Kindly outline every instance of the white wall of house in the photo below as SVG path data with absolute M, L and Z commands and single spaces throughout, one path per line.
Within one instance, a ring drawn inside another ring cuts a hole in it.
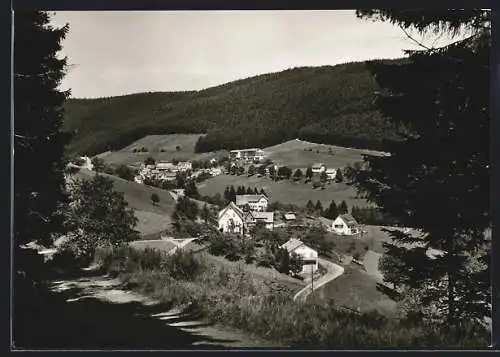
M 266 211 L 268 206 L 268 201 L 263 196 L 259 201 L 255 202 L 249 202 L 249 205 L 251 210 L 260 211 Z
M 326 171 L 327 177 L 329 180 L 333 180 L 335 179 L 337 174 L 337 170 L 335 169 L 329 169 L 327 170 Z
M 310 248 L 305 245 L 301 245 L 292 252 L 295 253 L 300 256 L 302 260 L 311 261 L 311 260 L 315 261 L 315 263 L 311 265 L 303 265 L 302 269 L 302 273 L 306 273 L 305 274 L 309 273 L 310 274 L 312 269 L 313 273 L 318 270 L 318 254 L 314 249 Z
M 325 171 L 326 169 L 327 168 L 323 165 L 320 167 L 313 167 L 312 170 L 313 173 L 320 173 Z
M 218 221 L 218 225 L 219 231 L 221 228 L 224 233 L 243 233 L 243 227 L 244 223 L 242 219 L 233 209 L 229 208 L 224 213 L 224 214 L 219 217 Z
M 337 234 L 342 235 L 354 235 L 358 233 L 358 231 L 356 227 L 349 227 L 339 215 L 333 222 L 332 225 L 332 231 Z

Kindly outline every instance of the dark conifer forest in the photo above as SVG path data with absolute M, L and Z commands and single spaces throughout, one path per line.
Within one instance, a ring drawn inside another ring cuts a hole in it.
M 66 105 L 65 129 L 75 133 L 69 150 L 75 153 L 95 154 L 109 150 L 117 150 L 146 135 L 153 134 L 194 133 L 207 133 L 197 143 L 196 148 L 198 152 L 249 147 L 265 147 L 296 138 L 316 142 L 352 147 L 383 150 L 387 141 L 397 140 L 399 129 L 383 118 L 373 102 L 379 89 L 367 67 L 368 61 L 331 66 L 295 68 L 236 81 L 200 91 L 142 93 L 116 97 L 93 99 L 70 99 Z M 401 63 L 400 59 L 388 62 Z

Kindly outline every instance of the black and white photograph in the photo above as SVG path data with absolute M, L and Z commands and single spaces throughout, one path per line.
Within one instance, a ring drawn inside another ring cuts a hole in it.
M 490 212 L 490 104 L 491 10 L 479 9 L 435 9 L 98 11 L 12 10 L 12 193 L 11 350 L 140 350 L 155 351 L 208 350 L 485 350 L 492 346 L 492 300 L 491 267 L 492 219 Z

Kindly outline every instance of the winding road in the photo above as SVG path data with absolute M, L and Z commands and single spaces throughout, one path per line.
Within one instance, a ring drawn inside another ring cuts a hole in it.
M 311 289 L 311 285 L 310 283 L 296 294 L 293 298 L 294 301 L 305 301 L 311 292 L 316 290 L 326 284 L 335 279 L 344 273 L 344 267 L 337 264 L 331 262 L 322 258 L 318 258 L 319 264 L 323 266 L 327 269 L 327 273 L 314 281 L 313 285 L 313 289 Z

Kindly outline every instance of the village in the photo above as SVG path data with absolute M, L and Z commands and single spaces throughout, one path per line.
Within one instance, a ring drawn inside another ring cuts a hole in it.
M 215 216 L 210 220 L 206 220 L 215 231 L 237 242 L 243 239 L 251 242 L 262 229 L 279 234 L 280 238 L 279 249 L 286 250 L 289 260 L 299 266 L 285 273 L 306 282 L 306 286 L 294 295 L 304 299 L 308 294 L 342 275 L 346 266 L 353 267 L 367 274 L 379 285 L 391 289 L 396 287 L 386 284 L 378 266 L 383 253 L 382 243 L 389 240 L 387 234 L 381 233 L 384 227 L 374 227 L 360 223 L 353 217 L 356 207 L 348 208 L 346 204 L 338 211 L 336 206 L 334 215 L 328 218 L 314 209 L 310 210 L 292 205 L 277 205 L 272 203 L 273 191 L 262 188 L 245 188 L 238 187 L 229 197 L 228 203 L 224 205 L 222 201 L 214 205 L 209 203 Z M 222 175 L 249 177 L 253 176 L 270 180 L 289 180 L 293 182 L 300 180 L 310 184 L 310 190 L 325 190 L 328 185 L 342 180 L 343 167 L 328 167 L 319 161 L 306 167 L 291 169 L 286 165 L 273 162 L 264 150 L 259 148 L 231 150 L 229 155 L 200 162 L 174 160 L 157 162 L 149 156 L 144 162 L 133 165 L 137 168 L 134 182 L 144 185 L 166 188 L 175 202 L 184 199 L 195 201 L 202 207 L 210 197 L 192 197 L 192 193 L 186 191 L 187 183 L 192 182 L 199 185 L 204 181 Z M 164 229 L 157 238 L 147 237 L 154 246 L 159 241 L 172 242 L 171 248 L 188 247 L 203 240 L 203 234 L 180 238 L 171 229 Z M 319 241 L 303 242 L 298 232 L 310 230 L 319 229 L 326 238 L 322 237 Z M 82 168 L 92 170 L 92 159 L 81 156 Z M 427 256 L 433 257 L 444 252 L 436 249 L 428 249 Z M 402 229 L 407 233 L 412 230 L 408 228 L 388 227 L 394 229 Z M 147 241 L 143 241 L 140 246 L 147 246 Z M 225 187 L 228 193 L 230 187 Z

